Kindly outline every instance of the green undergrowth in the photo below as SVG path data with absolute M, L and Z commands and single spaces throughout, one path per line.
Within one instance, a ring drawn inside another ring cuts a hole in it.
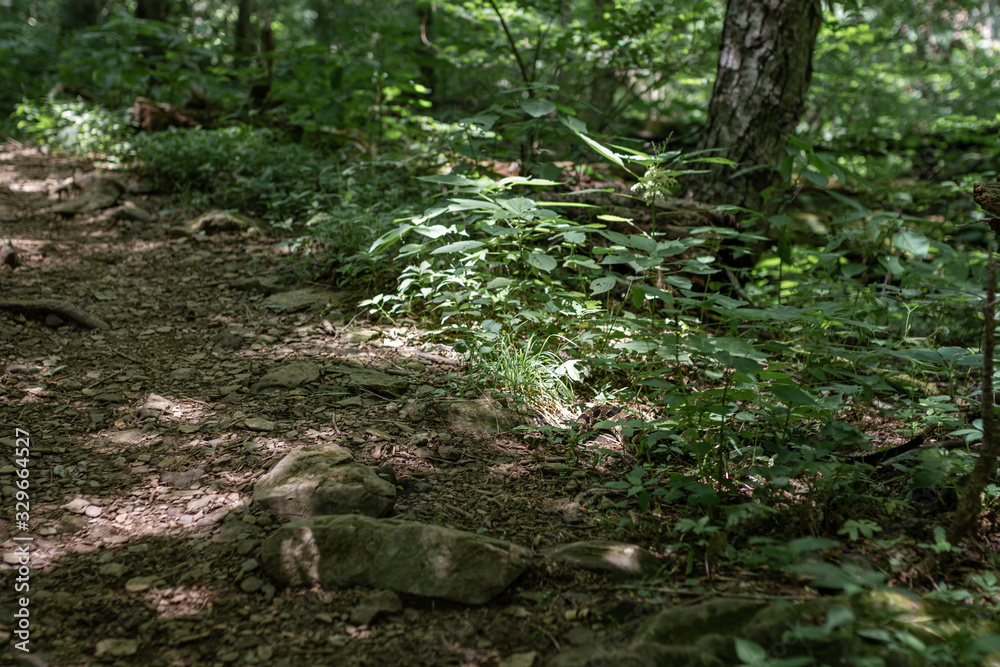
M 847 590 L 878 588 L 887 583 L 895 544 L 915 540 L 917 550 L 954 556 L 962 552 L 942 538 L 949 512 L 976 457 L 967 447 L 983 437 L 976 390 L 983 362 L 980 346 L 987 243 L 985 223 L 976 219 L 949 221 L 866 205 L 864 197 L 821 191 L 825 232 L 809 237 L 796 201 L 790 199 L 766 221 L 750 214 L 742 231 L 703 226 L 678 239 L 595 210 L 588 224 L 571 215 L 572 196 L 555 195 L 556 183 L 539 178 L 502 178 L 453 173 L 422 178 L 437 192 L 427 208 L 397 225 L 374 244 L 374 251 L 394 255 L 402 269 L 396 290 L 373 296 L 365 305 L 385 318 L 419 317 L 436 325 L 434 336 L 453 343 L 471 362 L 466 383 L 541 412 L 552 403 L 604 402 L 642 407 L 620 429 L 625 450 L 589 445 L 586 439 L 559 427 L 527 428 L 536 444 L 594 470 L 620 470 L 604 484 L 607 526 L 677 556 L 680 573 L 704 587 L 705 574 L 736 567 L 763 571 L 780 580 L 799 569 L 823 579 L 823 587 Z M 663 149 L 646 155 L 594 139 L 576 128 L 589 147 L 633 175 L 638 207 L 644 192 L 669 196 L 701 158 Z M 878 197 L 878 187 L 797 139 L 785 169 L 791 184 L 849 182 Z M 878 446 L 904 442 L 920 433 L 966 441 L 966 447 L 928 448 L 878 467 L 856 460 Z M 750 246 L 765 239 L 766 250 L 752 269 L 740 272 L 720 264 L 726 248 Z M 884 560 L 873 570 L 855 571 L 838 557 L 859 550 Z M 1000 606 L 997 586 L 984 580 L 971 588 L 986 606 Z M 1000 485 L 993 484 L 985 496 L 986 516 L 1000 508 Z M 919 513 L 929 513 L 933 520 L 914 522 Z

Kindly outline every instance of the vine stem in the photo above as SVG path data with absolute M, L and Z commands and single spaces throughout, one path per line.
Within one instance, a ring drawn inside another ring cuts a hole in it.
M 526 85 L 531 82 L 528 75 L 527 70 L 507 25 L 501 13 L 494 0 L 489 0 L 489 3 L 498 17 L 508 42 L 510 45 L 519 69 L 523 80 Z

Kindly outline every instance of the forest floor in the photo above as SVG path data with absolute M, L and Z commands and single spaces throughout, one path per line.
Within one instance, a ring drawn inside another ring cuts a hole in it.
M 602 575 L 551 563 L 531 568 L 506 593 L 478 608 L 403 594 L 404 609 L 367 625 L 351 625 L 350 612 L 369 591 L 276 590 L 260 579 L 256 551 L 275 520 L 249 507 L 254 482 L 289 451 L 317 442 L 339 442 L 370 467 L 393 466 L 401 490 L 392 516 L 486 534 L 529 547 L 615 536 L 614 529 L 573 501 L 589 486 L 583 472 L 568 468 L 559 457 L 540 458 L 517 437 L 452 433 L 434 414 L 400 416 L 405 400 L 430 396 L 457 367 L 447 348 L 422 344 L 413 329 L 376 329 L 357 320 L 350 294 L 331 292 L 328 312 L 275 306 L 259 288 L 263 276 L 272 290 L 327 289 L 299 283 L 281 257 L 280 239 L 245 233 L 190 234 L 180 228 L 197 215 L 169 194 L 126 192 L 123 199 L 153 214 L 150 222 L 130 221 L 104 211 L 71 215 L 53 212 L 59 182 L 94 168 L 84 161 L 48 155 L 12 142 L 0 146 L 0 228 L 17 250 L 19 267 L 0 266 L 0 358 L 2 519 L 0 662 L 36 665 L 142 664 L 147 665 L 299 664 L 361 665 L 531 664 L 566 647 L 629 636 L 643 615 L 640 586 L 611 581 Z M 249 387 L 272 368 L 293 359 L 308 359 L 326 370 L 345 363 L 374 367 L 408 381 L 404 399 L 348 394 L 333 379 L 264 396 Z M 64 301 L 110 324 L 109 329 L 91 329 L 22 307 L 38 301 Z M 9 620 L 19 594 L 30 598 L 30 655 L 16 650 Z M 18 437 L 30 437 L 29 489 L 17 497 L 14 450 Z M 30 593 L 14 593 L 19 563 L 16 536 L 30 536 Z M 618 626 L 593 623 L 609 610 L 636 620 Z M 27 499 L 28 530 L 15 524 L 15 503 Z
M 0 593 L 0 663 L 32 665 L 486 665 L 531 667 L 575 646 L 593 646 L 609 655 L 659 610 L 717 597 L 801 600 L 819 593 L 773 570 L 717 569 L 700 550 L 666 554 L 664 536 L 673 519 L 609 511 L 603 482 L 621 479 L 637 462 L 612 441 L 600 466 L 568 455 L 564 448 L 529 445 L 521 435 L 463 431 L 448 415 L 461 365 L 450 348 L 427 343 L 413 326 L 384 326 L 362 320 L 355 304 L 361 295 L 305 282 L 295 271 L 282 241 L 261 225 L 193 229 L 191 223 L 207 211 L 191 209 L 184 198 L 130 180 L 115 207 L 74 214 L 65 212 L 73 187 L 59 195 L 61 182 L 93 170 L 93 165 L 9 142 L 0 146 L 0 243 L 12 242 L 18 257 L 0 256 Z M 607 540 L 640 544 L 663 560 L 654 584 L 621 579 L 539 557 L 512 586 L 485 605 L 474 606 L 401 593 L 402 610 L 389 611 L 367 623 L 351 622 L 371 590 L 274 589 L 258 560 L 259 547 L 281 522 L 251 502 L 255 483 L 285 456 L 309 444 L 342 444 L 360 462 L 393 480 L 399 493 L 390 516 L 500 539 L 535 550 L 576 541 Z M 894 578 L 905 583 L 923 556 L 911 537 L 930 521 L 927 513 L 896 522 L 900 538 L 889 555 L 900 564 Z M 319 368 L 319 380 L 266 393 L 258 389 L 261 377 L 293 360 Z M 390 398 L 349 386 L 344 368 L 375 368 L 406 387 Z M 12 617 L 28 601 L 31 653 L 19 652 Z M 949 572 L 958 581 L 981 565 Z M 886 423 L 878 441 L 898 439 Z

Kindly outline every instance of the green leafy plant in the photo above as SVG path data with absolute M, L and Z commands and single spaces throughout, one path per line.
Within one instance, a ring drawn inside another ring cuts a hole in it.
M 130 112 L 112 111 L 96 105 L 84 102 L 65 102 L 54 100 L 40 103 L 24 102 L 16 107 L 17 128 L 34 139 L 38 144 L 49 148 L 82 155 L 104 152 L 108 157 L 128 155 L 127 139 L 135 132 L 130 123 Z

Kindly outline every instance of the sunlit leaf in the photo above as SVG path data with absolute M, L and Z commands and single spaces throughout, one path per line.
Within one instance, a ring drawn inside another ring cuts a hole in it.
M 526 255 L 527 262 L 534 267 L 546 272 L 552 271 L 557 265 L 557 261 L 549 255 L 538 252 L 533 252 Z
M 531 116 L 537 118 L 547 115 L 556 109 L 556 105 L 552 101 L 530 98 L 521 102 L 521 108 Z
M 617 282 L 615 278 L 609 277 L 601 277 L 596 279 L 591 282 L 591 295 L 596 295 L 605 293 L 614 288 Z
M 485 244 L 479 241 L 469 240 L 448 244 L 434 250 L 431 254 L 442 254 L 471 251 L 483 247 Z
M 920 259 L 926 257 L 930 248 L 930 242 L 928 238 L 922 234 L 906 230 L 902 230 L 895 233 L 892 238 L 893 244 L 902 251 L 907 252 Z

